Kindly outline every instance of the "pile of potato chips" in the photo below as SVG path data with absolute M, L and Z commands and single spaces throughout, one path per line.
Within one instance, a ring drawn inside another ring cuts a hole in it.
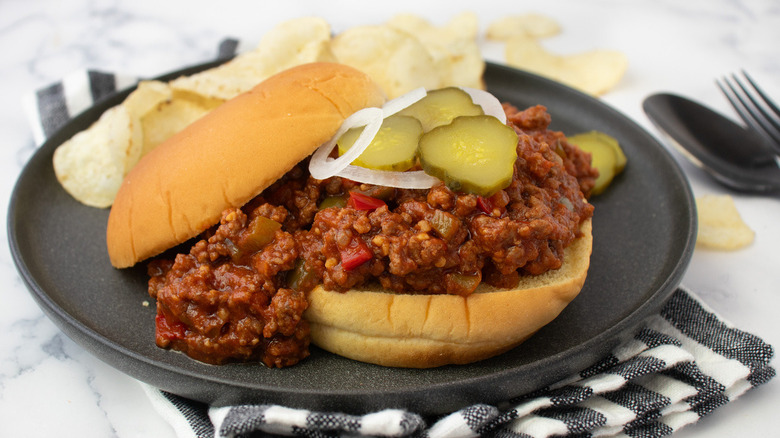
M 111 205 L 124 177 L 141 157 L 168 138 L 225 101 L 252 88 L 266 78 L 291 67 L 310 62 L 338 62 L 353 66 L 367 73 L 382 87 L 390 99 L 420 87 L 434 89 L 453 85 L 485 89 L 483 78 L 485 64 L 478 43 L 480 37 L 477 17 L 471 13 L 461 13 L 442 26 L 435 26 L 423 18 L 408 14 L 398 15 L 382 24 L 353 27 L 334 36 L 328 23 L 323 18 L 307 17 L 281 23 L 266 34 L 254 50 L 244 53 L 220 66 L 168 82 L 142 81 L 123 103 L 106 111 L 98 121 L 63 144 L 55 151 L 53 163 L 58 180 L 73 197 L 86 205 L 103 208 Z M 539 40 L 559 34 L 562 28 L 552 18 L 536 14 L 506 16 L 491 23 L 485 34 L 486 39 L 505 43 L 506 64 L 548 77 L 593 95 L 601 95 L 615 86 L 626 71 L 627 61 L 622 52 L 597 50 L 571 55 L 552 54 L 543 48 Z M 705 196 L 697 199 L 699 218 L 698 245 L 714 249 L 737 249 L 749 245 L 754 240 L 754 234 L 741 219 L 730 197 Z
M 477 44 L 477 18 L 474 14 L 464 13 L 455 17 L 445 26 L 437 27 L 418 17 L 410 15 L 399 16 L 381 25 L 353 27 L 333 37 L 329 24 L 324 19 L 313 17 L 301 18 L 282 23 L 267 33 L 254 50 L 241 54 L 223 65 L 192 75 L 175 79 L 167 83 L 156 81 L 142 81 L 123 103 L 109 110 L 94 124 L 63 144 L 55 151 L 53 163 L 57 178 L 69 194 L 86 205 L 103 208 L 111 205 L 124 177 L 143 155 L 186 126 L 223 102 L 252 88 L 264 79 L 293 66 L 311 62 L 339 62 L 353 66 L 369 74 L 385 91 L 390 99 L 419 87 L 436 88 L 453 85 L 484 88 L 482 80 L 485 64 Z
M 123 178 L 144 154 L 221 103 L 252 88 L 267 77 L 294 66 L 311 62 L 338 62 L 352 66 L 367 73 L 382 87 L 390 99 L 420 87 L 434 89 L 449 86 L 462 86 L 485 89 L 483 78 L 485 63 L 479 47 L 479 24 L 476 14 L 467 12 L 456 15 L 444 25 L 437 26 L 418 16 L 407 14 L 398 15 L 381 24 L 353 27 L 334 35 L 329 24 L 323 18 L 305 17 L 281 23 L 264 35 L 257 47 L 217 67 L 165 83 L 157 81 L 142 81 L 122 104 L 109 110 L 92 126 L 61 145 L 55 152 L 53 164 L 58 179 L 67 192 L 84 204 L 102 208 L 110 206 Z M 487 38 L 506 42 L 507 62 L 511 65 L 547 76 L 594 94 L 603 93 L 617 82 L 625 69 L 625 60 L 614 52 L 593 52 L 572 56 L 553 55 L 543 50 L 536 40 L 559 33 L 559 26 L 552 19 L 537 15 L 507 16 L 493 23 L 487 31 Z
M 627 69 L 628 63 L 626 56 L 620 52 L 612 50 L 593 50 L 581 53 L 564 55 L 552 53 L 544 48 L 539 40 L 557 35 L 562 31 L 557 22 L 549 17 L 536 14 L 507 16 L 492 23 L 487 30 L 487 39 L 505 42 L 505 56 L 508 65 L 544 76 L 563 83 L 586 93 L 597 96 L 604 94 L 618 83 Z

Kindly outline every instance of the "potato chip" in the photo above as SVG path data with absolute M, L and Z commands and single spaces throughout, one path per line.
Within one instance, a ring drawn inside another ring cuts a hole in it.
M 110 207 L 123 178 L 142 157 L 165 140 L 224 101 L 217 99 L 212 99 L 181 90 L 172 90 L 166 83 L 157 81 L 141 81 L 135 91 L 130 93 L 123 103 L 109 110 L 91 126 L 57 148 L 54 155 L 53 163 L 58 180 L 71 195 L 84 204 L 97 207 Z
M 459 34 L 462 38 L 476 41 L 479 36 L 479 20 L 477 15 L 472 12 L 463 12 L 454 16 L 445 24 L 444 28 L 447 32 Z
M 57 148 L 54 153 L 53 164 L 57 179 L 67 192 L 79 201 L 87 205 L 101 208 L 110 207 L 124 177 L 128 151 L 131 146 L 133 126 L 129 113 L 124 106 L 118 105 L 108 110 L 86 130 L 80 132 Z
M 141 119 L 142 127 L 144 148 L 141 155 L 144 155 L 166 140 L 174 135 L 207 113 L 210 109 L 190 100 L 180 98 L 162 102 L 153 110 L 149 112 Z
M 483 75 L 485 63 L 477 43 L 478 20 L 475 14 L 467 12 L 454 16 L 446 25 L 439 27 L 435 26 L 423 18 L 412 14 L 399 14 L 388 20 L 387 25 L 403 31 L 417 38 L 430 53 L 441 80 L 440 86 L 463 86 L 484 89 Z
M 54 166 L 61 184 L 78 200 L 87 205 L 102 207 L 110 206 L 123 178 L 141 157 L 165 140 L 210 110 L 236 95 L 248 90 L 267 77 L 292 66 L 312 61 L 336 61 L 330 49 L 330 27 L 324 20 L 317 18 L 302 18 L 280 24 L 266 35 L 255 50 L 242 55 L 222 66 L 166 83 L 158 81 L 142 81 L 121 105 L 109 111 L 91 127 L 60 146 L 55 153 Z
M 420 16 L 412 14 L 397 14 L 385 23 L 390 26 L 404 31 L 418 38 L 425 45 L 430 39 L 434 40 L 444 35 L 452 39 L 477 40 L 479 27 L 477 17 L 474 13 L 468 12 L 463 12 L 455 16 L 443 26 L 436 26 L 426 19 Z
M 392 27 L 406 32 L 416 37 L 422 41 L 425 38 L 420 38 L 420 33 L 434 31 L 434 26 L 426 19 L 418 15 L 402 13 L 394 16 L 385 23 Z
M 224 99 L 210 97 L 195 93 L 188 90 L 172 89 L 172 93 L 171 100 L 184 100 L 208 110 L 214 109 L 224 103 Z
M 144 137 L 141 120 L 146 114 L 153 110 L 161 103 L 172 99 L 173 94 L 171 89 L 166 82 L 148 80 L 150 81 L 140 81 L 135 91 L 131 92 L 122 104 L 126 109 L 131 121 L 132 130 L 131 135 L 131 144 L 127 151 L 127 155 L 124 170 L 126 175 L 148 149 L 144 144 Z
M 496 20 L 489 25 L 486 32 L 486 38 L 493 40 L 506 41 L 517 36 L 525 36 L 533 38 L 545 38 L 554 36 L 560 33 L 561 29 L 557 21 L 545 15 L 529 13 L 520 15 L 508 15 Z
M 232 60 L 222 65 L 190 76 L 178 78 L 170 83 L 174 89 L 185 90 L 211 98 L 226 100 L 250 89 L 266 78 L 283 70 L 305 63 L 323 61 L 336 61 L 330 49 L 331 30 L 329 25 L 324 19 L 315 17 L 303 17 L 282 23 L 270 30 L 263 38 L 254 50 L 239 55 Z
M 331 43 L 332 49 L 339 62 L 352 66 L 368 74 L 385 92 L 390 99 L 420 87 L 431 89 L 440 87 L 441 81 L 435 62 L 426 48 L 419 40 L 408 33 L 393 27 L 383 25 L 353 27 L 334 37 Z
M 142 81 L 121 105 L 109 111 L 90 128 L 62 145 L 55 153 L 54 163 L 58 178 L 69 193 L 84 204 L 102 207 L 110 206 L 123 178 L 144 155 L 194 121 L 231 98 L 254 87 L 257 83 L 283 70 L 309 62 L 342 62 L 364 71 L 383 87 L 390 98 L 420 87 L 431 89 L 452 85 L 483 88 L 484 61 L 477 45 L 478 21 L 473 13 L 455 15 L 446 25 L 438 27 L 417 16 L 400 16 L 390 21 L 394 24 L 353 28 L 334 38 L 328 23 L 323 18 L 305 17 L 281 23 L 266 33 L 256 48 L 220 66 L 166 83 L 159 81 Z
M 506 58 L 509 65 L 538 74 L 563 83 L 587 93 L 598 96 L 603 94 L 615 86 L 625 73 L 628 64 L 626 56 L 620 52 L 608 50 L 596 50 L 570 55 L 559 55 L 551 53 L 541 46 L 537 40 L 527 36 L 516 36 L 509 39 L 506 43 Z
M 735 250 L 748 246 L 753 242 L 755 234 L 742 219 L 731 196 L 727 195 L 706 195 L 695 198 L 698 212 L 698 226 L 697 245 L 706 248 L 722 250 Z
M 139 81 L 136 89 L 130 93 L 123 103 L 131 117 L 139 118 L 156 107 L 161 102 L 171 99 L 173 96 L 172 90 L 167 83 L 154 80 Z

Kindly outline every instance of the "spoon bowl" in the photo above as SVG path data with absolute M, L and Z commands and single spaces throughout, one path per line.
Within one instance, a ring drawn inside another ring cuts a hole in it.
M 780 169 L 778 165 L 778 157 L 763 145 L 763 138 L 739 125 L 722 115 L 692 100 L 674 94 L 661 93 L 648 96 L 643 103 L 643 108 L 648 117 L 670 143 L 692 162 L 706 171 L 718 182 L 735 190 L 761 194 L 780 193 Z

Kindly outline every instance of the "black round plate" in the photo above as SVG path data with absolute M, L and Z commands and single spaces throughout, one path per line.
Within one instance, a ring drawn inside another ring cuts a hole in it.
M 570 134 L 596 129 L 617 137 L 628 157 L 628 165 L 607 192 L 595 198 L 594 241 L 591 267 L 584 289 L 562 314 L 521 346 L 495 358 L 468 365 L 423 370 L 387 368 L 353 361 L 313 348 L 312 356 L 298 365 L 284 369 L 269 369 L 258 363 L 213 366 L 194 361 L 180 353 L 159 349 L 154 342 L 154 304 L 147 295 L 145 267 L 117 270 L 110 266 L 105 247 L 105 230 L 108 211 L 82 206 L 64 191 L 55 178 L 51 162 L 55 147 L 96 120 L 104 110 L 121 102 L 128 92 L 117 94 L 81 114 L 49 140 L 33 156 L 20 175 L 9 205 L 8 231 L 11 250 L 21 276 L 44 312 L 71 338 L 103 361 L 131 376 L 172 393 L 217 405 L 244 403 L 277 403 L 292 407 L 358 413 L 387 408 L 404 408 L 424 414 L 443 414 L 474 403 L 495 403 L 538 389 L 578 371 L 600 359 L 649 314 L 658 310 L 680 281 L 692 255 L 696 225 L 691 191 L 679 167 L 663 147 L 632 121 L 600 101 L 549 80 L 500 65 L 488 64 L 485 77 L 489 91 L 521 108 L 538 104 L 546 105 L 553 118 L 552 128 Z M 167 75 L 164 79 L 210 67 L 211 63 Z

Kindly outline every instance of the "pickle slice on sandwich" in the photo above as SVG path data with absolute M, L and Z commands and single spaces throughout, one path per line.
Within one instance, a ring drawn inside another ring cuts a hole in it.
M 429 91 L 426 96 L 417 102 L 400 111 L 399 114 L 404 115 L 411 116 L 417 119 L 422 123 L 423 131 L 428 132 L 436 127 L 449 124 L 455 117 L 467 115 L 484 115 L 483 108 L 474 103 L 470 95 L 461 89 L 454 87 L 445 88 Z
M 366 149 L 354 160 L 351 164 L 371 169 L 401 171 L 408 170 L 415 164 L 418 144 L 419 139 L 423 132 L 421 123 L 415 118 L 396 114 L 384 119 L 378 132 Z M 338 143 L 339 156 L 343 155 L 352 147 L 363 129 L 351 129 L 339 138 Z
M 491 116 L 480 116 L 461 116 L 454 119 L 450 124 L 436 128 L 422 136 L 420 140 L 420 161 L 425 172 L 442 180 L 451 190 L 467 192 L 488 197 L 497 191 L 506 187 L 511 183 L 516 159 L 518 137 L 514 130 Z

